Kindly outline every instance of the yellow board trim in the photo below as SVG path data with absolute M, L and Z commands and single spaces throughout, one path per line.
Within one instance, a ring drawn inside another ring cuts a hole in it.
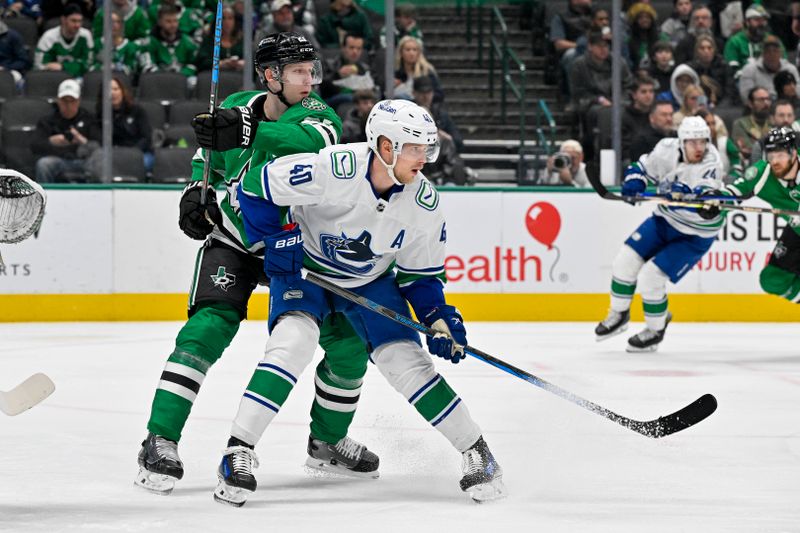
M 105 294 L 101 295 L 0 295 L 0 322 L 109 321 L 158 321 L 185 320 L 187 296 L 180 294 Z M 448 302 L 458 307 L 467 321 L 598 321 L 605 316 L 609 301 L 608 294 L 448 294 Z M 676 294 L 669 296 L 669 307 L 676 321 L 694 322 L 800 322 L 800 306 L 771 295 L 731 294 Z M 249 319 L 266 320 L 268 308 L 268 294 L 255 294 L 251 299 L 249 306 Z M 636 321 L 643 321 L 641 302 L 636 295 L 632 309 L 632 318 Z

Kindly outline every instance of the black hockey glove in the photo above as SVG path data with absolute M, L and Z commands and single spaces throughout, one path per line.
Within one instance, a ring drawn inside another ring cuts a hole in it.
M 706 220 L 712 219 L 718 216 L 721 211 L 719 204 L 708 203 L 701 208 L 698 208 L 697 211 L 700 217 Z M 710 190 L 703 191 L 698 197 L 698 200 L 703 200 L 703 197 L 708 196 L 717 196 L 721 195 L 721 191 L 714 189 Z M 705 202 L 713 202 L 707 200 Z
M 229 109 L 217 108 L 213 114 L 205 113 L 198 114 L 193 118 L 192 123 L 199 146 L 216 151 L 225 151 L 237 148 L 248 148 L 252 143 L 257 125 L 250 109 L 245 106 L 240 106 Z
M 216 200 L 216 195 L 212 186 L 207 189 L 206 205 L 202 206 L 200 202 L 201 198 L 201 190 L 203 186 L 202 181 L 192 181 L 185 187 L 179 203 L 179 227 L 186 235 L 193 239 L 204 240 L 213 230 L 214 225 L 209 222 L 208 217 L 216 224 L 221 225 L 222 221 L 222 215 Z

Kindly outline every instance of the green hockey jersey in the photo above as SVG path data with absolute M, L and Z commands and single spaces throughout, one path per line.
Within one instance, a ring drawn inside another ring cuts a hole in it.
M 245 150 L 236 149 L 223 152 L 212 152 L 209 183 L 214 186 L 225 183 L 226 193 L 220 204 L 224 219 L 222 227 L 216 226 L 212 236 L 238 249 L 263 256 L 263 242 L 251 243 L 247 239 L 237 199 L 237 186 L 248 170 L 278 157 L 299 153 L 315 153 L 328 146 L 338 144 L 343 125 L 337 114 L 314 93 L 286 110 L 277 121 L 266 121 L 263 116 L 263 107 L 267 93 L 258 91 L 247 91 L 233 94 L 226 99 L 221 107 L 228 108 L 239 106 L 248 106 L 260 120 L 252 145 Z M 192 180 L 202 180 L 205 151 L 200 149 L 193 158 Z
M 71 42 L 67 42 L 62 35 L 60 25 L 45 32 L 39 40 L 37 44 L 34 61 L 34 69 L 41 70 L 46 63 L 57 62 L 62 64 L 63 70 L 75 77 L 81 77 L 91 66 L 93 59 L 93 42 L 91 33 L 85 28 L 80 28 L 76 36 Z
M 767 161 L 761 160 L 746 169 L 744 175 L 726 187 L 725 192 L 739 196 L 755 195 L 770 204 L 773 208 L 800 211 L 800 180 L 789 182 L 777 178 L 773 173 Z M 800 235 L 800 221 L 795 220 L 795 216 L 779 215 L 791 225 L 794 231 Z
M 112 53 L 112 70 L 122 72 L 132 78 L 151 69 L 149 54 L 145 51 L 136 43 L 127 39 L 123 39 L 119 45 L 115 47 Z M 102 39 L 95 39 L 94 46 L 94 60 L 91 70 L 102 70 L 102 52 L 103 48 Z
M 186 76 L 192 76 L 196 75 L 195 61 L 198 47 L 189 37 L 179 32 L 178 38 L 172 42 L 163 41 L 157 35 L 157 31 L 149 37 L 140 42 L 142 47 L 149 55 L 149 61 L 155 70 L 178 72 Z
M 134 41 L 138 39 L 146 38 L 150 34 L 151 28 L 151 22 L 144 10 L 131 1 L 130 8 L 123 18 L 124 32 L 124 37 L 129 40 Z M 92 33 L 96 38 L 103 36 L 103 16 L 104 18 L 103 8 L 99 8 L 95 14 L 92 25 Z

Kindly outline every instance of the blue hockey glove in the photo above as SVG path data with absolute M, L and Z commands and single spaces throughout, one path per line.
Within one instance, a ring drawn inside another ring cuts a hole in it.
M 624 181 L 622 184 L 621 192 L 623 196 L 635 196 L 645 192 L 646 188 L 646 183 L 644 179 L 640 177 L 631 177 Z
M 461 315 L 455 307 L 448 305 L 443 305 L 432 310 L 424 317 L 423 322 L 438 333 L 433 337 L 426 337 L 429 352 L 457 364 L 464 356 L 464 347 L 467 343 L 466 332 Z
M 284 226 L 284 231 L 272 235 L 264 240 L 265 246 L 264 269 L 266 274 L 272 279 L 280 280 L 288 284 L 294 283 L 300 280 L 304 254 L 303 249 L 303 239 L 299 226 L 295 224 Z
M 694 194 L 691 188 L 687 185 L 681 182 L 675 181 L 670 185 L 670 189 L 666 196 L 672 200 L 681 200 L 694 199 Z

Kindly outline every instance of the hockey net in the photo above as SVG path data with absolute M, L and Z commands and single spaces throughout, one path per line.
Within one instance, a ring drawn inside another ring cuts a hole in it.
M 46 196 L 41 186 L 17 171 L 6 169 L 0 169 L 0 243 L 17 243 L 27 238 L 39 230 L 43 218 L 46 201 Z

